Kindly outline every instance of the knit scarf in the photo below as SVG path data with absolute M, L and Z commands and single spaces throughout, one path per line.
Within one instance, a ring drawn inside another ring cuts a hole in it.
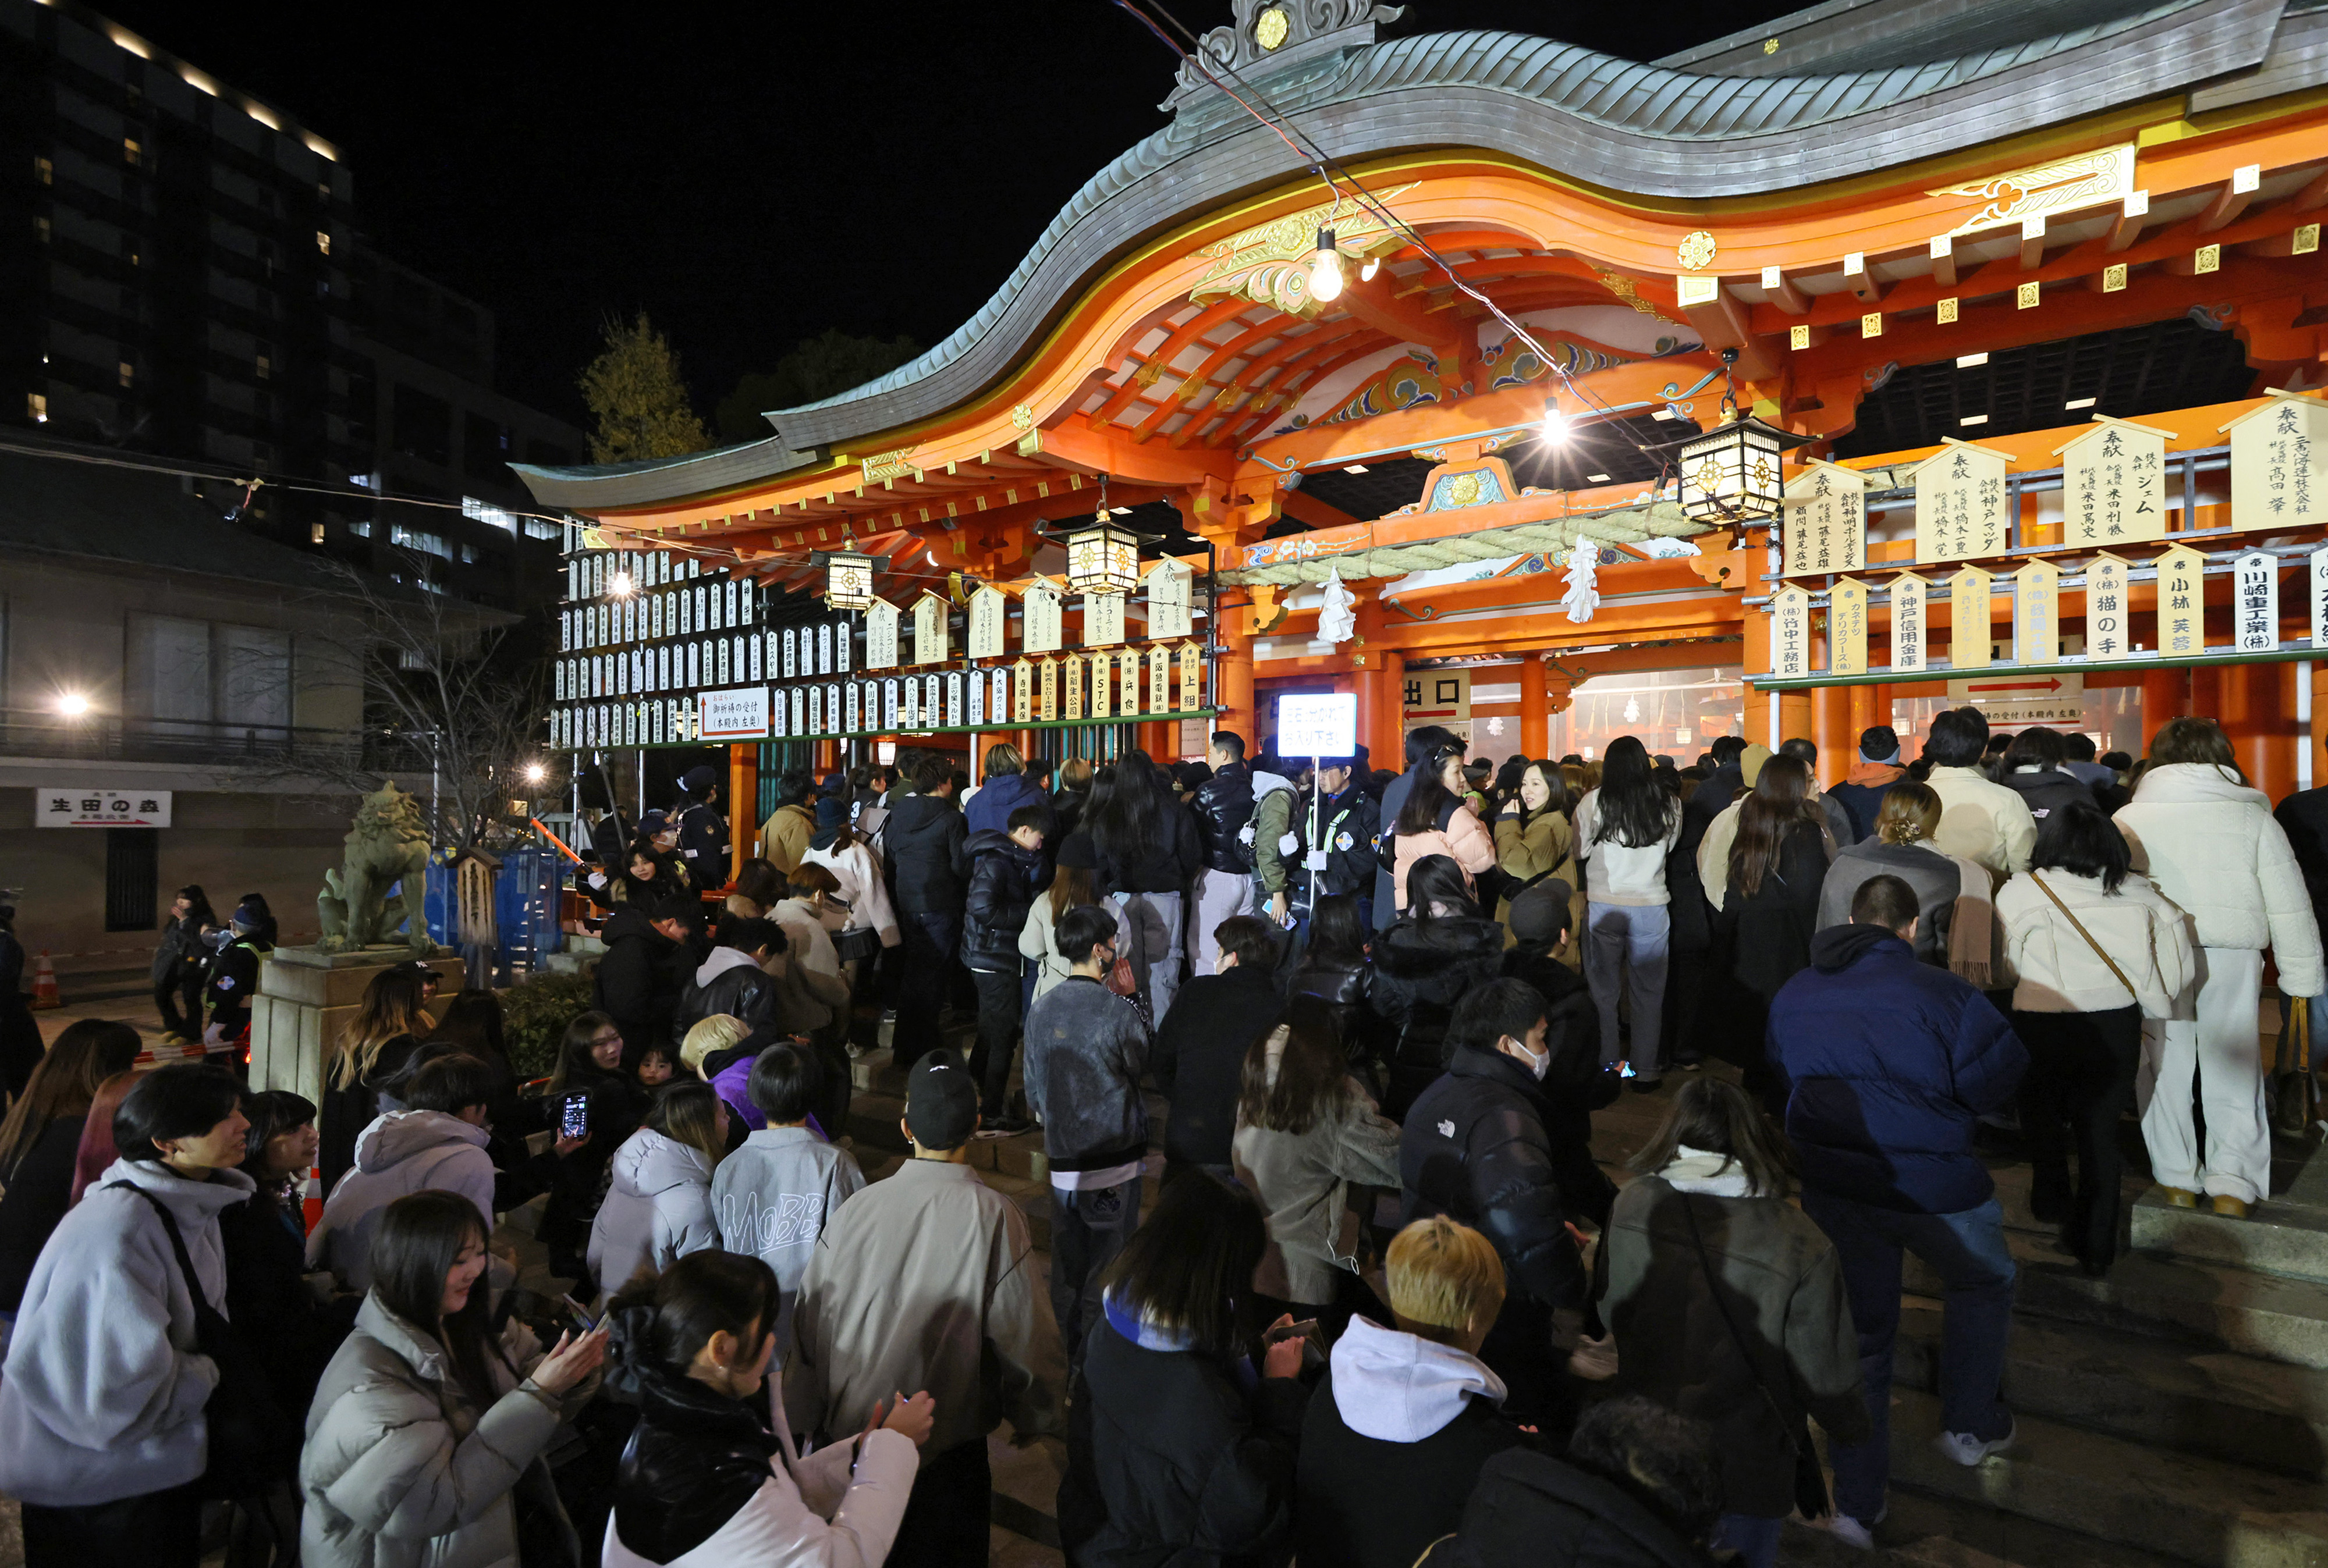
M 1856 761 L 1846 780 L 1850 785 L 1872 788 L 1882 788 L 1897 782 L 1905 776 L 1905 769 L 1889 761 L 1873 761 L 1861 758 Z

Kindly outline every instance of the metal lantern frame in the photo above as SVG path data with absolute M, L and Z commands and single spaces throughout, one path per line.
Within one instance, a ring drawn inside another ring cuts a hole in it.
M 1711 525 L 1760 522 L 1778 517 L 1782 502 L 1782 453 L 1788 446 L 1801 443 L 1801 438 L 1751 416 L 1741 420 L 1733 415 L 1720 426 L 1677 444 L 1682 508 L 1693 521 Z
M 1089 594 L 1131 593 L 1140 586 L 1139 549 L 1142 535 L 1112 521 L 1097 521 L 1065 537 L 1067 557 L 1066 583 L 1071 591 Z
M 825 599 L 831 609 L 862 611 L 869 607 L 876 597 L 874 587 L 875 574 L 887 567 L 890 557 L 868 555 L 854 552 L 813 552 L 812 563 L 826 571 Z

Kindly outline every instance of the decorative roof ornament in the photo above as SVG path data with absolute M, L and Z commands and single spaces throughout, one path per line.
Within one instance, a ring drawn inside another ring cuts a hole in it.
M 1223 67 L 1244 73 L 1262 64 L 1272 70 L 1285 63 L 1335 51 L 1365 46 L 1378 42 L 1378 28 L 1399 20 L 1406 8 L 1369 0 L 1233 0 L 1234 23 L 1205 33 L 1195 51 L 1218 74 L 1225 76 Z M 1170 113 L 1216 90 L 1192 61 L 1183 61 L 1173 91 L 1159 108 Z
M 1592 620 L 1600 602 L 1596 579 L 1600 551 L 1598 543 L 1580 535 L 1569 557 L 1569 566 L 1563 579 L 1569 587 L 1562 602 L 1567 619 L 1573 624 L 1585 624 Z

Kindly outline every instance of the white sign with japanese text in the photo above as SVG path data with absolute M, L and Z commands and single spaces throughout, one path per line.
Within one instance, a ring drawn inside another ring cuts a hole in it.
M 172 826 L 172 791 L 75 786 L 71 787 L 44 787 L 35 791 L 35 826 L 42 827 L 144 827 L 164 828 Z
M 721 742 L 766 738 L 770 733 L 769 688 L 764 686 L 703 692 L 700 696 L 699 720 L 703 740 Z

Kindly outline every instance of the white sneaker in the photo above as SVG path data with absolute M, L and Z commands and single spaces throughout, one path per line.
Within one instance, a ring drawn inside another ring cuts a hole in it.
M 1935 1446 L 1942 1455 L 1956 1463 L 1969 1468 L 1976 1466 L 1988 1457 L 2003 1452 L 2012 1446 L 2017 1436 L 2016 1421 L 2001 1438 L 1991 1440 L 1979 1440 L 1967 1433 L 1942 1432 L 1934 1440 Z
M 1841 1512 L 1836 1512 L 1826 1520 L 1825 1526 L 1837 1539 L 1853 1547 L 1871 1552 L 1874 1547 L 1872 1526 Z

